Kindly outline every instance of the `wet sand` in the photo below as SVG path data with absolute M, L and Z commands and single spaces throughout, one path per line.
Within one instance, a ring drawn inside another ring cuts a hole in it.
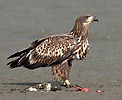
M 122 31 L 122 27 L 121 29 L 122 24 L 121 20 L 122 16 L 122 0 L 95 0 L 91 1 L 87 0 L 59 0 L 61 1 L 55 0 L 1 0 L 0 3 L 0 100 L 58 100 L 116 100 L 120 100 L 122 97 Z M 27 47 L 33 40 L 48 36 L 53 34 L 69 32 L 72 28 L 75 20 L 79 15 L 89 13 L 95 15 L 100 19 L 99 23 L 92 23 L 89 30 L 90 47 L 90 51 L 86 59 L 82 61 L 74 61 L 72 69 L 70 75 L 70 79 L 71 83 L 80 85 L 80 86 L 89 88 L 90 92 L 86 93 L 82 92 L 76 92 L 62 91 L 42 93 L 40 91 L 36 92 L 32 92 L 24 91 L 25 88 L 29 87 L 41 82 L 52 81 L 53 77 L 51 74 L 51 68 L 42 68 L 35 70 L 31 71 L 24 68 L 19 68 L 11 70 L 6 64 L 9 61 L 5 58 L 10 54 Z M 97 88 L 105 91 L 102 93 L 96 93 Z

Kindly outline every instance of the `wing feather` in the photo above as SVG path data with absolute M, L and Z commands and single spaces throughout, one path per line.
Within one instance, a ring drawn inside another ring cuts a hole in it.
M 38 63 L 45 65 L 47 65 L 44 67 L 53 65 L 55 64 L 58 64 L 65 60 L 71 56 L 73 51 L 77 44 L 76 40 L 72 37 L 68 35 L 69 36 L 65 35 L 61 36 L 63 35 L 59 36 L 55 36 L 47 38 L 47 39 L 38 45 L 35 49 L 31 50 L 29 56 L 29 60 L 30 64 L 33 64 L 31 65 Z

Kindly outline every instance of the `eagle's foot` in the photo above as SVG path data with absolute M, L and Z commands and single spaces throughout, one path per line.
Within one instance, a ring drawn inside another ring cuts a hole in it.
M 73 87 L 72 83 L 71 85 L 68 79 L 64 81 L 63 85 L 67 87 L 68 88 L 69 88 Z

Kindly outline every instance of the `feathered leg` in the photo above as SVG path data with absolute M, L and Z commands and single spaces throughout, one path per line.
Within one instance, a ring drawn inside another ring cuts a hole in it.
M 63 63 L 53 66 L 52 67 L 52 72 L 56 81 L 64 82 L 63 83 L 64 85 L 69 86 L 70 84 L 69 79 L 69 75 L 72 64 L 72 62 L 70 59 L 69 61 L 61 62 Z

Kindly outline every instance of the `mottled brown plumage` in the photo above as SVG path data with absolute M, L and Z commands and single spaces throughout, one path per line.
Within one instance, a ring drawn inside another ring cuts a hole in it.
M 31 43 L 31 44 L 27 49 L 21 50 L 21 51 L 11 55 L 7 58 L 19 57 L 18 58 L 9 62 L 8 65 L 10 65 L 10 68 L 14 68 L 23 66 L 24 67 L 30 69 L 35 69 L 41 67 L 47 67 L 52 66 L 52 72 L 54 76 L 54 78 L 58 81 L 62 81 L 64 84 L 69 85 L 70 85 L 69 81 L 69 74 L 72 64 L 72 62 L 74 59 L 81 60 L 85 57 L 89 49 L 88 32 L 88 28 L 89 24 L 93 21 L 98 21 L 96 18 L 88 14 L 83 16 L 78 17 L 73 28 L 70 33 L 66 34 L 61 34 L 55 35 L 45 38 L 37 40 Z

